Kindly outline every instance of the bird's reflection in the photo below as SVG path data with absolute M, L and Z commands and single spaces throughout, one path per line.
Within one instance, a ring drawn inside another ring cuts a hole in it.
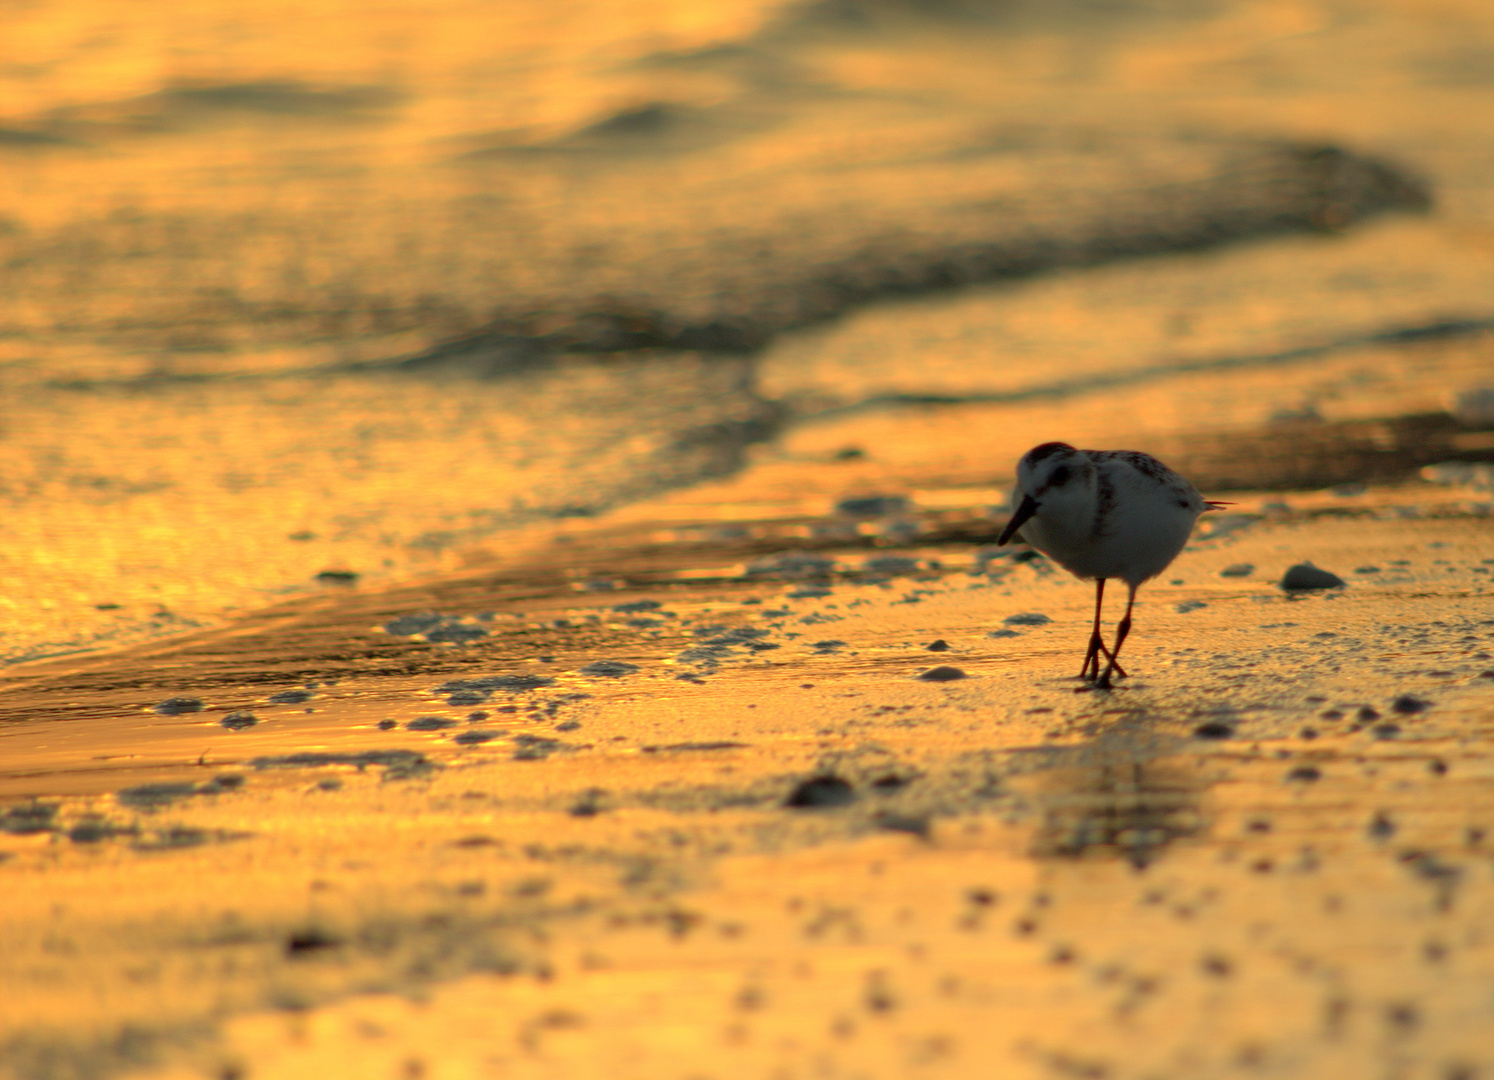
M 1115 730 L 1081 746 L 1045 748 L 1032 753 L 1023 787 L 1039 820 L 1029 853 L 1040 859 L 1122 858 L 1140 870 L 1152 863 L 1171 842 L 1197 833 L 1202 827 L 1200 796 L 1205 785 L 1197 771 L 1175 756 L 1175 742 L 1137 731 L 1135 717 L 1121 730 Z

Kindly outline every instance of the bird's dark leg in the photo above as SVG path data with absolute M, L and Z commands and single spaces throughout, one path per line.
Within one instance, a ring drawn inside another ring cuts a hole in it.
M 1083 679 L 1090 678 L 1093 671 L 1093 677 L 1098 677 L 1100 671 L 1099 654 L 1104 648 L 1100 630 L 1104 587 L 1106 578 L 1097 578 L 1096 583 L 1096 602 L 1093 626 L 1082 668 L 1078 678 Z
M 1126 676 L 1124 671 L 1114 664 L 1113 656 L 1104 644 L 1101 634 L 1101 616 L 1105 578 L 1096 579 L 1096 601 L 1095 616 L 1092 631 L 1083 666 L 1078 678 L 1099 678 L 1101 672 L 1100 659 L 1101 654 L 1114 665 L 1116 672 L 1122 677 Z
M 1110 689 L 1112 673 L 1125 678 L 1125 672 L 1118 667 L 1118 656 L 1131 627 L 1131 617 L 1136 591 L 1136 586 L 1130 586 L 1126 612 L 1118 625 L 1115 643 L 1109 654 L 1109 663 L 1096 682 L 1097 688 Z

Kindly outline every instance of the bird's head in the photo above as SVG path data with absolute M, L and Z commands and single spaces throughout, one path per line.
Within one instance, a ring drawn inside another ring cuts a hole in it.
M 1029 519 L 1041 510 L 1052 516 L 1058 516 L 1070 509 L 1076 510 L 1093 499 L 1096 481 L 1094 465 L 1086 454 L 1065 443 L 1049 442 L 1030 449 L 1019 461 L 1016 487 L 1013 496 L 1014 513 L 998 540 L 998 546 L 1007 543 Z

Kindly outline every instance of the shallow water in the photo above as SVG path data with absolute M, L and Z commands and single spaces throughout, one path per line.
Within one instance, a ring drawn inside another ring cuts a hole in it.
M 870 402 L 987 400 L 1031 405 L 1030 427 L 1093 438 L 1257 425 L 1279 414 L 1371 416 L 1438 409 L 1447 390 L 1482 384 L 1494 262 L 1488 183 L 1494 152 L 1476 57 L 1491 33 L 1475 10 L 1287 4 L 901 8 L 896 5 L 738 5 L 705 13 L 660 5 L 613 20 L 583 5 L 323 14 L 296 18 L 156 9 L 110 15 L 102 30 L 46 4 L 7 17 L 38 60 L 7 71 L 4 353 L 7 563 L 3 650 L 12 660 L 205 626 L 338 571 L 375 581 L 452 568 L 498 532 L 569 513 L 596 511 L 736 466 L 744 443 L 772 438 L 786 421 Z M 1394 346 L 1316 382 L 1313 360 L 1438 326 L 1469 346 L 1454 370 L 1420 373 Z M 1123 258 L 1307 228 L 1317 234 L 1170 258 Z M 1189 375 L 1214 385 L 1164 399 L 1154 381 Z M 1006 446 L 978 467 L 995 482 L 1009 470 Z M 971 426 L 958 408 L 932 420 L 952 433 Z M 1319 148 L 1337 141 L 1390 167 Z M 931 292 L 917 299 L 864 306 L 879 295 Z M 1017 286 L 980 280 L 1048 272 Z M 825 438 L 822 421 L 789 438 Z M 1121 409 L 1113 426 L 1086 414 Z

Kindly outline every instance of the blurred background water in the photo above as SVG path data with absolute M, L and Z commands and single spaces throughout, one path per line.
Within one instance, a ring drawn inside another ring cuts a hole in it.
M 337 571 L 374 581 L 459 566 L 513 528 L 606 510 L 767 459 L 790 464 L 788 486 L 836 495 L 846 447 L 861 456 L 861 486 L 1000 482 L 1025 444 L 1052 436 L 1082 442 L 1436 411 L 1448 394 L 1490 381 L 1494 347 L 1494 12 L 1474 0 L 1002 0 L 652 3 L 522 2 L 80 5 L 42 0 L 0 12 L 0 656 L 17 659 L 199 626 Z

